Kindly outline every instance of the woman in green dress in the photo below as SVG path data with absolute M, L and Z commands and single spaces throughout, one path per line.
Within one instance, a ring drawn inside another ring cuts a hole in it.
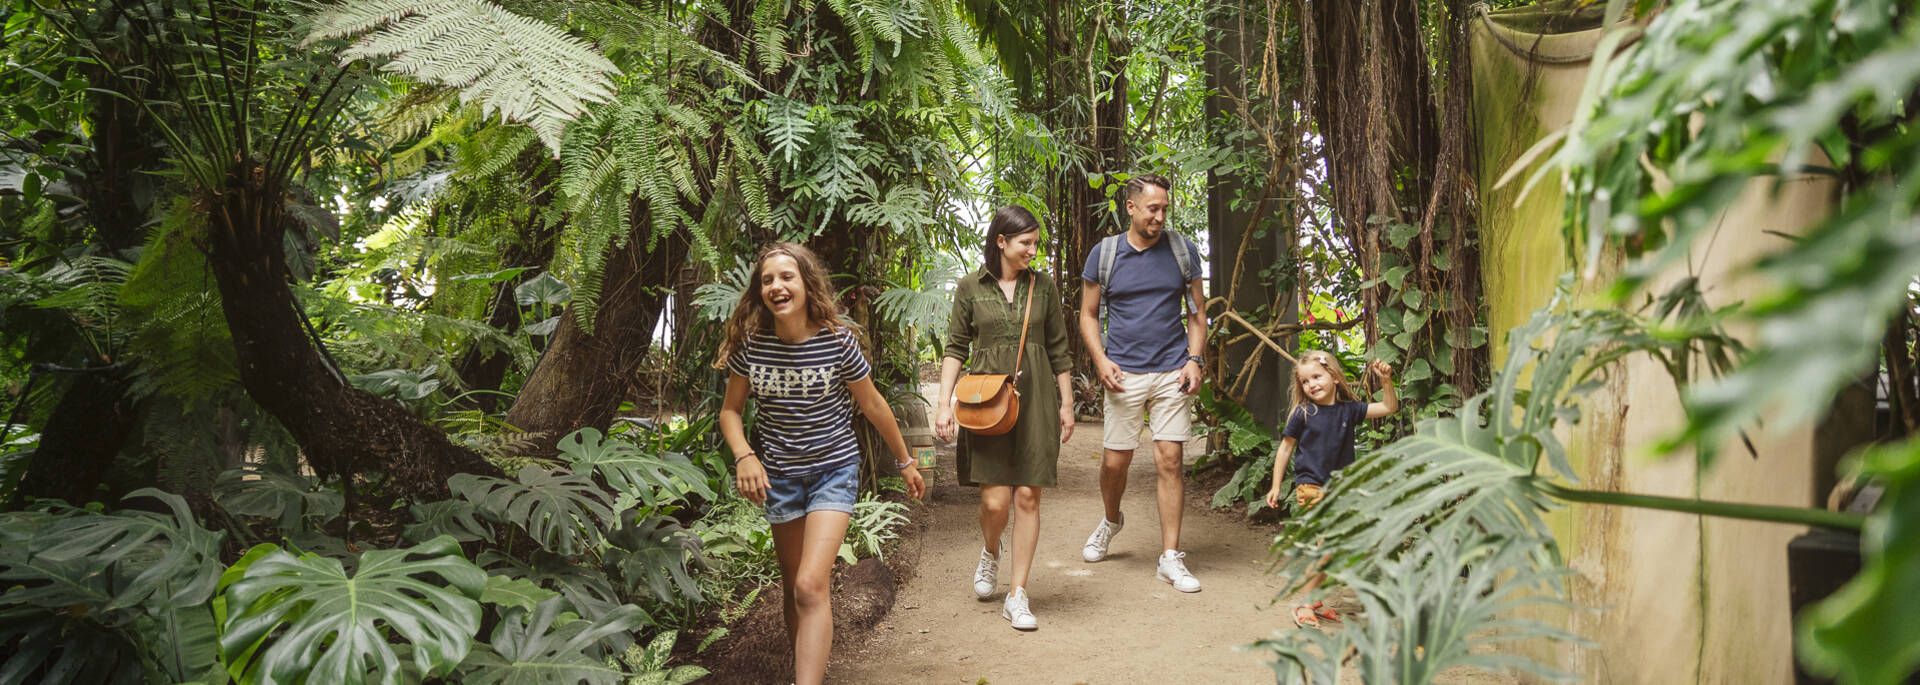
M 1029 608 L 1026 585 L 1037 545 L 1041 488 L 1055 486 L 1059 448 L 1072 434 L 1071 368 L 1061 294 L 1052 279 L 1029 267 L 1037 252 L 1038 222 L 1027 209 L 1012 205 L 998 210 L 989 224 L 983 268 L 961 278 L 956 288 L 941 373 L 935 428 L 942 441 L 955 438 L 953 392 L 963 364 L 973 373 L 1010 374 L 1019 363 L 1015 384 L 1020 404 L 1015 428 L 999 436 L 983 436 L 960 430 L 956 461 L 960 483 L 980 486 L 980 521 L 984 544 L 972 587 L 978 599 L 989 599 L 995 590 L 1000 554 L 1000 537 L 1013 510 L 1011 579 L 1001 613 L 1018 630 L 1033 630 L 1039 627 Z M 1032 305 L 1021 355 L 1022 315 L 1031 290 Z

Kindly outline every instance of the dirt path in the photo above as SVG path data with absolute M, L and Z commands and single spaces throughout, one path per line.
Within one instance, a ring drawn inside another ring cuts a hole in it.
M 893 608 L 863 645 L 836 647 L 828 675 L 833 683 L 1014 683 L 1272 682 L 1262 654 L 1234 649 L 1291 625 L 1281 605 L 1272 604 L 1280 580 L 1265 572 L 1270 532 L 1248 526 L 1235 514 L 1213 512 L 1189 494 L 1181 540 L 1190 571 L 1203 583 L 1203 592 L 1185 595 L 1153 577 L 1160 547 L 1152 458 L 1143 450 L 1133 463 L 1123 508 L 1128 525 L 1114 540 L 1110 558 L 1094 565 L 1082 561 L 1079 548 L 1102 514 L 1097 479 L 1101 424 L 1083 422 L 1061 454 L 1058 486 L 1043 495 L 1039 549 L 1028 588 L 1039 631 L 1015 632 L 998 613 L 1006 582 L 991 601 L 977 601 L 970 590 L 971 576 L 981 547 L 975 488 L 956 485 L 951 458 L 944 459 L 934 484 L 914 577 L 901 586 Z M 1203 446 L 1189 442 L 1189 464 Z

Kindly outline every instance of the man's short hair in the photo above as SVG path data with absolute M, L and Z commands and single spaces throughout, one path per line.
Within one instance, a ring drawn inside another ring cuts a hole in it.
M 1145 173 L 1131 176 L 1126 182 L 1126 187 L 1129 199 L 1141 192 L 1149 185 L 1157 186 L 1170 193 L 1171 189 L 1171 182 L 1165 177 L 1157 174 Z

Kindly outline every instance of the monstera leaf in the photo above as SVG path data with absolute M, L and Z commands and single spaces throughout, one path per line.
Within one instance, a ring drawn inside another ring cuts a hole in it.
M 486 476 L 460 474 L 449 479 L 449 487 L 490 519 L 520 527 L 547 550 L 566 555 L 577 554 L 604 544 L 604 530 L 617 522 L 606 492 L 585 476 L 550 472 L 537 465 L 527 465 L 520 470 L 517 482 Z
M 316 489 L 317 478 L 281 473 L 250 465 L 244 468 L 225 471 L 216 478 L 213 490 L 214 499 L 224 510 L 237 515 L 273 518 L 282 531 L 298 530 L 306 518 L 328 521 L 342 512 L 344 500 L 339 491 L 323 488 Z
M 0 685 L 92 685 L 96 683 L 140 682 L 142 678 L 141 662 L 129 644 L 115 631 L 72 613 L 21 607 L 0 609 L 0 645 L 6 645 L 4 657 L 0 657 Z
M 84 514 L 50 519 L 32 535 L 23 554 L 11 544 L 12 553 L 0 557 L 0 580 L 16 588 L 6 594 L 4 604 L 27 604 L 46 607 L 84 607 L 96 611 L 137 607 L 160 610 L 203 604 L 214 592 L 222 566 L 217 558 L 224 535 L 200 527 L 183 498 L 148 487 L 129 494 L 127 499 L 146 497 L 164 502 L 172 515 L 126 510 L 104 515 Z
M 705 562 L 700 553 L 700 538 L 685 529 L 672 517 L 656 516 L 624 526 L 612 535 L 611 540 L 622 553 L 609 553 L 608 558 L 627 582 L 629 591 L 637 593 L 644 588 L 664 603 L 682 598 L 697 601 L 701 595 L 698 585 L 689 573 L 689 565 L 699 566 Z
M 154 498 L 167 505 L 171 515 L 140 511 L 122 511 L 106 514 L 74 510 L 14 512 L 0 517 L 0 641 L 6 647 L 0 663 L 0 684 L 125 682 L 141 680 L 143 671 L 166 682 L 189 682 L 218 676 L 208 602 L 223 567 L 218 558 L 222 535 L 200 528 L 181 497 L 146 489 L 129 496 Z
M 710 500 L 717 496 L 708 486 L 706 473 L 680 454 L 668 452 L 655 456 L 645 454 L 630 444 L 614 441 L 604 441 L 601 432 L 592 428 L 586 428 L 566 436 L 557 446 L 579 472 L 591 470 L 599 474 L 615 489 L 632 494 L 649 507 L 668 501 L 680 499 L 690 492 L 695 492 Z
M 462 682 L 477 685 L 534 685 L 616 684 L 628 674 L 607 662 L 605 645 L 616 635 L 627 635 L 646 624 L 646 616 L 634 606 L 623 606 L 596 620 L 576 620 L 555 626 L 565 606 L 564 599 L 552 598 L 542 602 L 530 611 L 515 609 L 505 615 L 488 645 L 475 649 L 463 665 Z
M 410 540 L 423 541 L 443 535 L 450 535 L 462 543 L 493 539 L 493 529 L 480 519 L 478 510 L 471 502 L 463 500 L 448 500 L 416 504 L 409 508 L 416 522 L 405 527 L 402 534 Z
M 450 537 L 441 537 L 410 548 L 369 551 L 360 558 L 357 573 L 347 574 L 338 560 L 310 555 L 297 557 L 277 548 L 257 557 L 224 592 L 226 616 L 219 650 L 238 680 L 265 684 L 305 682 L 347 683 L 390 682 L 406 674 L 396 642 L 410 647 L 412 674 L 446 673 L 466 656 L 479 629 L 480 607 L 477 599 L 486 587 L 486 573 L 461 556 L 458 544 Z

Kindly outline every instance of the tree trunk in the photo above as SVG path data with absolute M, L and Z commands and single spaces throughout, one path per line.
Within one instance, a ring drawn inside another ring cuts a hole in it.
M 526 216 L 519 223 L 515 242 L 505 248 L 499 264 L 500 268 L 526 267 L 545 268 L 552 262 L 559 233 L 564 229 L 564 220 L 546 221 L 540 216 L 552 199 L 557 166 L 540 155 L 544 149 L 536 148 L 523 155 L 520 167 L 537 166 L 528 183 L 532 191 Z M 510 355 L 475 344 L 456 363 L 456 372 L 469 391 L 498 390 L 512 362 Z M 494 284 L 487 312 L 487 325 L 509 334 L 518 331 L 523 324 L 520 306 L 516 299 L 516 288 L 533 278 L 538 271 L 530 270 L 516 277 Z M 496 411 L 503 399 L 497 394 L 483 392 L 469 396 L 464 405 L 490 413 Z
M 561 437 L 583 427 L 607 430 L 630 385 L 632 374 L 649 352 L 652 335 L 663 308 L 670 277 L 689 257 L 685 241 L 679 234 L 662 240 L 649 252 L 646 226 L 640 221 L 624 247 L 608 255 L 593 333 L 580 328 L 570 304 L 551 342 L 506 415 L 508 423 L 524 431 L 539 433 L 535 454 L 550 454 Z
M 284 191 L 263 185 L 258 168 L 238 165 L 228 175 L 228 187 L 202 197 L 208 208 L 207 261 L 221 293 L 224 313 L 234 342 L 240 380 L 252 398 L 290 432 L 318 473 L 347 476 L 371 472 L 384 473 L 391 489 L 425 500 L 447 497 L 447 478 L 461 472 L 498 473 L 497 469 L 474 452 L 450 443 L 442 432 L 397 403 L 352 387 L 317 347 L 289 287 L 284 242 L 288 218 L 283 212 Z
M 1276 32 L 1280 17 L 1253 13 L 1248 2 L 1239 2 L 1229 11 L 1215 13 L 1210 27 L 1217 42 L 1207 51 L 1206 72 L 1208 81 L 1207 116 L 1210 121 L 1237 121 L 1242 128 L 1262 130 L 1263 148 L 1250 141 L 1237 144 L 1249 152 L 1269 155 L 1267 167 L 1255 179 L 1246 175 L 1209 173 L 1207 204 L 1213 297 L 1227 298 L 1230 309 L 1246 314 L 1267 307 L 1274 322 L 1291 323 L 1298 321 L 1297 278 L 1274 284 L 1258 274 L 1264 267 L 1287 260 L 1295 241 L 1296 211 L 1293 199 L 1291 170 L 1299 153 L 1292 107 L 1296 92 L 1260 93 L 1254 75 L 1281 72 L 1277 51 L 1257 49 Z M 1289 405 L 1288 390 L 1293 373 L 1291 363 L 1242 330 L 1229 328 L 1225 339 L 1244 338 L 1211 351 L 1216 392 L 1224 392 L 1265 423 L 1279 426 Z M 1297 338 L 1289 336 L 1275 340 L 1290 350 L 1297 348 Z M 1215 139 L 1215 144 L 1232 145 L 1224 136 Z
M 76 505 L 99 499 L 97 491 L 135 425 L 137 416 L 134 403 L 127 394 L 131 379 L 124 364 L 111 367 L 76 370 L 73 380 L 41 430 L 41 440 L 28 465 L 18 491 L 19 495 L 61 499 Z
M 1118 7 L 1109 7 L 1114 14 L 1097 19 L 1094 27 L 1084 27 L 1073 14 L 1079 5 L 1065 0 L 1053 0 L 1048 4 L 1047 43 L 1050 56 L 1046 86 L 1048 103 L 1068 102 L 1077 95 L 1092 106 L 1092 111 L 1059 105 L 1046 112 L 1049 128 L 1071 145 L 1083 145 L 1087 152 L 1085 158 L 1068 160 L 1056 172 L 1051 187 L 1049 211 L 1055 216 L 1049 224 L 1053 234 L 1054 276 L 1066 301 L 1060 303 L 1069 324 L 1069 351 L 1076 369 L 1092 369 L 1092 362 L 1078 326 L 1082 276 L 1089 252 L 1100 239 L 1125 229 L 1124 189 L 1114 188 L 1114 209 L 1109 212 L 1107 188 L 1094 189 L 1087 179 L 1094 173 L 1112 183 L 1111 173 L 1127 171 L 1126 138 L 1128 81 L 1122 60 L 1131 48 L 1112 37 L 1125 34 L 1125 15 Z M 1090 82 L 1089 77 L 1099 72 L 1113 75 L 1103 83 Z M 1094 105 L 1097 95 L 1106 97 Z M 1099 69 L 1089 68 L 1098 60 Z

